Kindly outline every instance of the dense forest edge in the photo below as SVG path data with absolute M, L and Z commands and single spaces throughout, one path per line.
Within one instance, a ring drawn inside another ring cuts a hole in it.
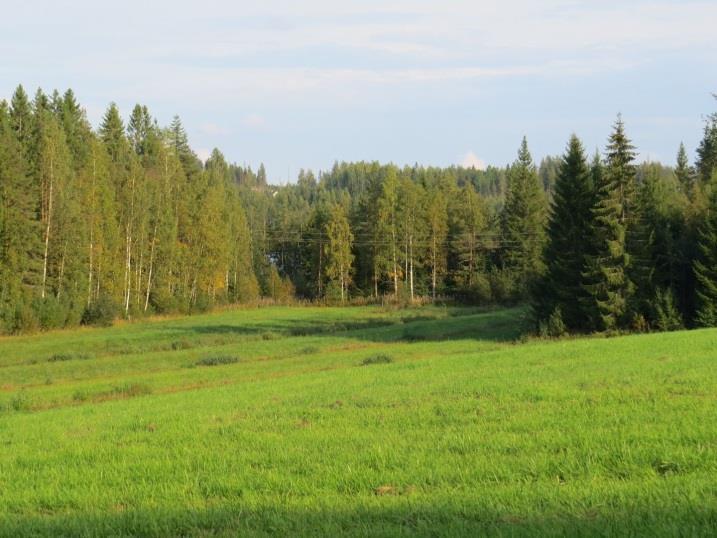
M 0 333 L 12 334 L 80 325 L 105 325 L 120 317 L 134 319 L 154 314 L 202 312 L 221 305 L 302 300 L 338 304 L 376 302 L 407 304 L 445 300 L 477 305 L 530 303 L 534 330 L 545 337 L 576 333 L 672 330 L 686 327 L 717 326 L 717 113 L 707 117 L 693 166 L 681 144 L 674 167 L 654 162 L 636 163 L 636 151 L 619 116 L 603 152 L 589 157 L 576 135 L 571 136 L 563 155 L 534 162 L 524 137 L 514 164 L 478 169 L 383 165 L 375 162 L 337 163 L 327 172 L 301 171 L 295 183 L 281 186 L 270 185 L 263 165 L 257 170 L 229 163 L 218 149 L 203 163 L 192 150 L 179 117 L 161 128 L 145 106 L 136 105 L 125 123 L 115 103 L 110 105 L 96 131 L 72 92 L 28 95 L 19 85 L 9 102 L 0 101 Z

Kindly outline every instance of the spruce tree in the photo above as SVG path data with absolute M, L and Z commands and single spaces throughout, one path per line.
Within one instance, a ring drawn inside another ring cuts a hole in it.
M 590 169 L 580 140 L 574 134 L 570 139 L 565 155 L 561 159 L 554 188 L 547 233 L 547 244 L 544 254 L 546 273 L 534 293 L 534 307 L 538 320 L 547 320 L 557 309 L 562 315 L 565 326 L 570 330 L 587 330 L 591 328 L 589 318 L 584 311 L 584 306 L 589 297 L 584 285 L 587 259 L 591 254 L 591 238 L 593 219 L 592 210 L 595 204 L 595 196 Z
M 596 251 L 588 257 L 588 265 L 586 273 L 586 289 L 590 293 L 594 308 L 592 317 L 598 322 L 597 328 L 601 330 L 612 331 L 626 327 L 629 323 L 627 316 L 628 301 L 633 291 L 633 286 L 628 277 L 628 271 L 630 256 L 627 250 L 627 231 L 633 212 L 635 185 L 634 148 L 626 135 L 621 117 L 619 116 L 607 145 L 605 166 L 595 187 L 596 194 L 595 203 L 592 211 L 594 220 L 593 231 Z
M 0 106 L 0 306 L 3 310 L 0 314 L 7 321 L 12 323 L 14 309 L 30 296 L 32 280 L 31 276 L 33 268 L 37 271 L 36 263 L 40 250 L 39 240 L 40 234 L 39 224 L 35 218 L 36 202 L 39 193 L 30 176 L 23 149 L 17 137 L 17 131 L 4 102 Z
M 712 173 L 717 167 L 717 112 L 708 117 L 704 129 L 703 137 L 697 150 L 698 157 L 696 163 L 696 168 L 699 176 L 703 184 L 707 184 L 711 181 Z
M 694 262 L 694 271 L 696 279 L 696 289 L 697 309 L 695 321 L 698 326 L 707 327 L 717 327 L 717 174 L 715 174 L 711 182 L 711 192 L 708 206 L 700 227 L 698 236 L 697 257 Z
M 689 197 L 691 197 L 693 188 L 692 181 L 692 171 L 689 165 L 688 157 L 683 143 L 680 143 L 679 149 L 678 151 L 675 171 L 675 175 L 681 187 L 683 193 Z
M 546 201 L 532 157 L 529 151 L 526 138 L 524 136 L 519 150 L 517 159 L 509 169 L 507 193 L 501 217 L 501 238 L 503 250 L 502 255 L 503 267 L 512 273 L 517 280 L 520 295 L 525 294 L 534 278 L 542 272 L 542 261 L 541 256 L 544 240 L 544 230 L 546 211 Z

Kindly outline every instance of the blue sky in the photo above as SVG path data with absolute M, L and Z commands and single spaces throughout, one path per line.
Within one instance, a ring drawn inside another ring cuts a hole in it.
M 125 117 L 137 101 L 147 105 L 162 125 L 179 113 L 187 129 L 192 145 L 202 157 L 218 146 L 230 160 L 255 166 L 263 160 L 274 183 L 295 177 L 300 168 L 328 168 L 336 160 L 372 160 L 439 165 L 469 163 L 503 165 L 513 160 L 522 135 L 526 135 L 535 158 L 561 153 L 570 134 L 576 131 L 590 151 L 602 146 L 619 111 L 643 158 L 671 162 L 682 140 L 692 156 L 700 138 L 704 115 L 717 109 L 710 92 L 717 92 L 717 1 L 629 1 L 525 0 L 477 1 L 366 0 L 242 1 L 126 0 L 122 2 L 3 0 L 0 26 L 0 96 L 9 97 L 18 82 L 30 90 L 72 87 L 96 126 L 110 100 L 118 103 Z

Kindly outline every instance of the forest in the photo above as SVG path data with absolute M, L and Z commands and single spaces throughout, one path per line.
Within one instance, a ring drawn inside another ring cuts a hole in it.
M 571 333 L 673 330 L 684 327 L 717 326 L 717 113 L 707 117 L 693 165 L 683 144 L 677 149 L 675 165 L 636 161 L 636 150 L 619 115 L 604 148 L 590 157 L 577 135 L 570 136 L 563 154 L 534 163 L 525 137 L 512 164 L 483 170 L 452 167 L 398 166 L 373 162 L 337 163 L 328 171 L 301 171 L 293 184 L 271 186 L 263 165 L 256 170 L 228 162 L 218 149 L 203 163 L 191 148 L 180 118 L 161 128 L 146 106 L 136 105 L 126 121 L 115 104 L 110 104 L 99 126 L 93 129 L 72 90 L 47 94 L 39 89 L 31 99 L 20 85 L 8 101 L 0 101 L 0 332 L 11 334 L 86 324 L 93 325 L 156 314 L 201 312 L 220 305 L 303 300 L 329 304 L 449 301 L 471 304 L 530 304 L 535 332 L 548 337 Z

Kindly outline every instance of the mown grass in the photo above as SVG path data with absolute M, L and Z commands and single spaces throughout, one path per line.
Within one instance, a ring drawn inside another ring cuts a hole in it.
M 717 523 L 717 331 L 710 330 L 606 339 L 520 342 L 523 310 L 489 310 L 429 307 L 408 311 L 373 308 L 286 308 L 230 311 L 197 317 L 0 340 L 0 536 L 480 536 L 712 536 Z M 213 367 L 196 367 L 207 358 Z

